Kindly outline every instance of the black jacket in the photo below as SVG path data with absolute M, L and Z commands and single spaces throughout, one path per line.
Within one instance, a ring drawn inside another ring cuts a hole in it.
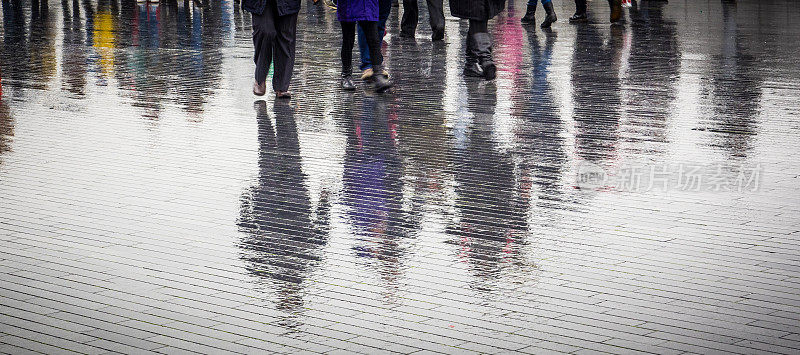
M 452 15 L 459 18 L 485 21 L 491 19 L 505 9 L 505 0 L 449 0 Z
M 267 2 L 277 2 L 277 8 L 278 16 L 283 16 L 298 13 L 301 6 L 300 0 L 242 0 L 242 9 L 257 15 L 262 15 L 267 4 Z

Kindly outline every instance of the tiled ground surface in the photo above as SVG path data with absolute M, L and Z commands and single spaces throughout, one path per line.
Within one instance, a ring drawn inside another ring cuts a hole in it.
M 337 26 L 330 11 L 305 4 L 299 20 L 299 55 L 291 103 L 255 101 L 251 93 L 250 19 L 228 0 L 201 7 L 138 4 L 127 0 L 51 1 L 46 9 L 26 1 L 2 0 L 0 67 L 0 353 L 282 352 L 445 353 L 800 353 L 800 165 L 798 5 L 791 1 L 698 1 L 642 2 L 624 27 L 608 27 L 602 0 L 590 3 L 592 24 L 577 27 L 565 23 L 573 4 L 555 0 L 560 19 L 550 33 L 519 27 L 521 4 L 491 23 L 500 78 L 488 84 L 462 78 L 459 66 L 466 25 L 448 16 L 446 44 L 431 44 L 425 19 L 415 42 L 398 39 L 397 8 L 391 18 L 386 57 L 398 87 L 391 94 L 375 95 L 368 89 L 346 95 L 335 88 L 338 72 Z

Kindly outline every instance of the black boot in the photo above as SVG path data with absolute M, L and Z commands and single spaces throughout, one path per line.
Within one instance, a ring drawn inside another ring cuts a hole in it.
M 493 80 L 496 76 L 496 66 L 492 58 L 492 45 L 489 33 L 483 32 L 474 34 L 474 51 L 477 57 L 479 65 L 483 72 L 483 77 L 487 80 Z
M 466 60 L 465 64 L 464 73 L 465 76 L 480 77 L 484 77 L 483 70 L 478 63 L 478 58 L 475 49 L 475 43 L 474 36 L 468 34 L 467 39 L 467 43 L 465 52 L 466 56 Z
M 569 18 L 569 22 L 572 23 L 588 22 L 588 17 L 586 13 L 585 12 L 581 13 L 576 12 L 574 15 Z
M 371 79 L 375 86 L 375 88 L 378 93 L 382 93 L 386 91 L 394 85 L 389 79 L 382 67 L 383 66 L 377 65 L 373 65 L 373 73 Z
M 340 84 L 340 87 L 345 90 L 350 91 L 355 90 L 356 86 L 352 78 L 352 63 L 343 63 L 342 68 L 342 72 Z
M 341 88 L 347 91 L 351 91 L 356 90 L 356 86 L 354 82 L 351 74 L 342 74 L 342 76 L 340 84 Z
M 544 20 L 541 25 L 541 28 L 547 28 L 551 27 L 551 24 L 557 21 L 557 17 L 553 7 L 552 1 L 545 3 L 542 5 L 546 12 L 546 16 Z
M 527 8 L 525 15 L 521 18 L 521 23 L 526 24 L 530 24 L 535 22 L 535 17 L 536 5 L 528 5 Z

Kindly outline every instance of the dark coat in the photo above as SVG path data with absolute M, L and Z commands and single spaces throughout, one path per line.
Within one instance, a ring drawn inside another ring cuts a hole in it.
M 505 9 L 505 0 L 449 0 L 452 15 L 459 18 L 485 21 L 493 18 L 498 14 Z
M 379 11 L 378 0 L 338 0 L 337 8 L 338 20 L 341 22 L 372 21 L 378 21 L 379 15 Z
M 268 2 L 273 2 L 277 3 L 277 10 L 278 16 L 284 16 L 298 13 L 301 6 L 301 0 L 242 0 L 242 9 L 257 15 L 262 15 Z

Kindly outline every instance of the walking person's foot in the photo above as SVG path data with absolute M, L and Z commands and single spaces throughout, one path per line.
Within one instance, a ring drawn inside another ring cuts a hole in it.
M 373 68 L 374 73 L 371 78 L 371 80 L 375 86 L 376 92 L 381 93 L 385 92 L 393 86 L 393 83 L 389 80 L 388 76 L 382 68 L 379 66 Z
M 260 84 L 258 82 L 254 82 L 253 87 L 253 94 L 257 96 L 261 96 L 265 95 L 266 91 L 266 82 L 264 82 Z
M 353 80 L 352 75 L 343 75 L 340 82 L 340 85 L 342 89 L 348 91 L 352 91 L 356 90 L 356 86 Z
M 367 81 L 371 80 L 374 74 L 374 72 L 372 68 L 368 68 L 363 71 L 361 76 L 361 80 L 366 81 Z M 384 69 L 383 71 L 382 69 L 382 74 L 386 76 L 388 79 L 389 75 L 389 72 Z
M 541 28 L 550 28 L 552 24 L 553 23 L 557 21 L 557 17 L 555 11 L 553 7 L 552 1 L 549 2 L 544 4 L 543 5 L 543 6 L 546 12 L 546 16 L 544 20 L 541 25 Z
M 572 23 L 581 23 L 588 22 L 588 17 L 586 13 L 575 13 L 574 15 L 569 18 L 569 22 Z
M 275 97 L 278 99 L 290 99 L 292 95 L 291 94 L 289 91 L 275 91 Z
M 524 16 L 520 20 L 522 24 L 530 24 L 535 23 L 535 17 L 536 5 L 528 5 L 526 9 L 526 12 Z

